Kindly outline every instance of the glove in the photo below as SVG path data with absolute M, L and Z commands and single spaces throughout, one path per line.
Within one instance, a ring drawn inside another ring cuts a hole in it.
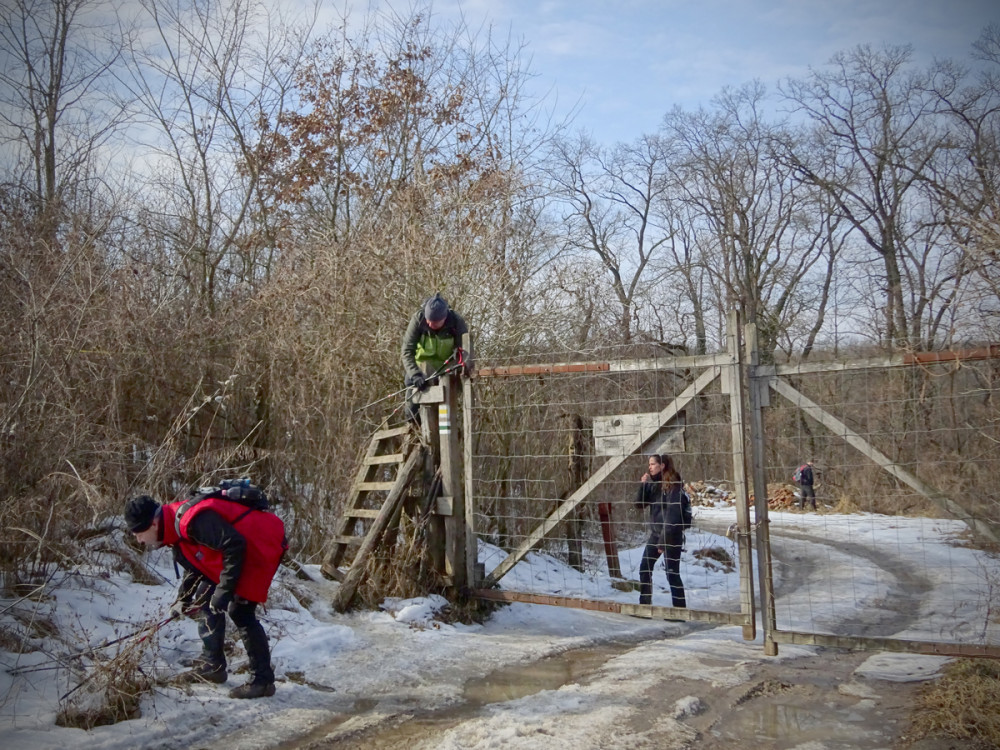
M 191 601 L 184 599 L 174 601 L 170 608 L 170 614 L 173 619 L 181 619 L 185 617 L 195 617 L 201 609 L 199 605 L 194 605 Z
M 465 353 L 463 361 L 463 374 L 467 377 L 472 377 L 475 371 L 475 365 L 473 357 L 467 353 Z
M 407 380 L 408 384 L 419 391 L 423 391 L 426 387 L 426 382 L 425 378 L 422 374 L 418 373 L 410 376 Z
M 218 614 L 225 613 L 233 599 L 233 594 L 217 587 L 210 601 L 210 609 L 213 614 Z

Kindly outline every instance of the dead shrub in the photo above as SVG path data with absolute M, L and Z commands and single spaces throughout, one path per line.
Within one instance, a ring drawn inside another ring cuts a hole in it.
M 1000 662 L 984 660 L 959 659 L 947 666 L 941 679 L 921 690 L 913 715 L 912 723 L 905 736 L 907 747 L 918 740 L 933 737 L 947 737 L 966 741 L 972 744 L 962 746 L 983 750 L 1000 747 L 1000 712 L 996 711 L 1000 703 Z
M 356 601 L 370 609 L 375 609 L 387 598 L 407 599 L 437 594 L 449 599 L 450 605 L 439 614 L 441 622 L 482 623 L 503 604 L 474 598 L 447 586 L 442 576 L 434 567 L 427 540 L 428 517 L 415 518 L 402 514 L 398 529 L 387 536 L 392 543 L 385 543 L 368 558 L 362 580 L 356 592 Z
M 391 536 L 395 537 L 391 543 L 384 543 L 367 559 L 365 572 L 356 592 L 357 600 L 373 610 L 386 598 L 392 597 L 405 599 L 437 593 L 443 595 L 446 587 L 440 574 L 434 570 L 427 541 L 427 528 L 428 522 L 426 518 L 411 518 L 403 513 L 398 529 Z
M 7 626 L 0 625 L 0 650 L 6 651 L 13 654 L 17 654 L 30 653 L 38 650 L 23 633 L 19 633 Z
M 703 565 L 708 568 L 725 572 L 731 572 L 736 569 L 735 562 L 729 552 L 721 546 L 714 546 L 698 549 L 693 552 L 693 556 Z
M 94 664 L 78 686 L 62 697 L 56 719 L 57 726 L 87 729 L 137 718 L 141 715 L 140 702 L 143 695 L 151 690 L 154 681 L 141 670 L 140 662 L 147 640 L 130 645 L 108 660 Z

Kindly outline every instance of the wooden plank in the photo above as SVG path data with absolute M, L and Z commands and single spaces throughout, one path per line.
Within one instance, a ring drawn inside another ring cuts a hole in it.
M 334 543 L 353 546 L 360 545 L 365 537 L 359 536 L 342 535 L 334 537 Z
M 536 594 L 495 589 L 476 588 L 471 592 L 471 596 L 485 600 L 507 602 L 516 602 L 549 605 L 588 610 L 624 614 L 655 619 L 668 619 L 742 626 L 746 626 L 746 616 L 738 613 L 731 613 L 616 602 L 607 600 L 597 600 L 542 594 Z
M 1000 659 L 1000 645 L 981 645 L 935 642 L 886 637 L 842 636 L 792 631 L 776 631 L 773 638 L 780 643 L 829 647 L 848 650 L 900 652 L 955 657 L 982 658 Z
M 594 442 L 594 456 L 609 456 L 628 455 L 627 448 L 643 428 L 655 428 L 659 426 L 659 412 L 614 415 L 593 417 L 592 426 Z M 655 452 L 671 454 L 683 452 L 686 425 L 683 413 L 679 413 L 675 423 L 668 429 L 662 430 L 663 439 Z
M 435 506 L 433 512 L 438 515 L 445 516 L 452 516 L 454 513 L 454 502 L 453 497 L 447 496 L 438 496 L 436 499 Z
M 423 391 L 419 391 L 413 395 L 413 402 L 417 404 L 426 405 L 438 404 L 443 402 L 445 397 L 443 384 L 436 384 L 428 387 Z
M 379 510 L 375 509 L 354 508 L 345 511 L 345 516 L 353 518 L 364 518 L 371 519 L 377 517 Z
M 770 378 L 769 383 L 770 387 L 816 421 L 873 461 L 884 470 L 906 484 L 954 517 L 966 523 L 972 531 L 994 543 L 1000 542 L 1000 535 L 987 523 L 973 517 L 967 510 L 935 488 L 921 480 L 883 454 L 844 423 L 780 378 Z
M 992 344 L 982 347 L 958 350 L 947 350 L 935 352 L 902 353 L 898 354 L 829 362 L 811 362 L 776 365 L 775 372 L 778 376 L 871 369 L 878 369 L 919 366 L 945 362 L 978 361 L 1000 358 L 1000 344 Z
M 483 586 L 487 588 L 491 587 L 531 550 L 601 483 L 631 455 L 640 450 L 649 442 L 657 437 L 660 431 L 702 391 L 720 375 L 720 368 L 714 367 L 706 370 L 700 376 L 660 413 L 660 427 L 645 429 L 632 441 L 628 455 L 611 457 L 595 471 L 587 481 L 569 497 L 546 519 L 533 530 L 516 550 L 508 555 L 484 580 Z
M 531 376 L 549 374 L 561 374 L 591 372 L 608 372 L 611 365 L 607 362 L 590 362 L 588 363 L 560 363 L 484 368 L 478 369 L 476 375 L 481 378 L 500 377 Z
M 402 463 L 404 459 L 403 453 L 394 453 L 392 454 L 388 454 L 371 456 L 364 458 L 364 463 L 368 465 L 380 465 L 396 463 Z
M 387 492 L 392 490 L 395 485 L 395 481 L 378 482 L 368 481 L 358 483 L 355 487 L 358 492 L 383 491 Z
M 502 366 L 476 369 L 476 376 L 483 378 L 533 376 L 544 374 L 554 374 L 592 372 L 619 372 L 678 371 L 720 366 L 725 366 L 728 362 L 728 356 L 725 352 L 715 354 L 653 358 L 605 362 L 571 362 L 518 366 Z
M 377 431 L 373 436 L 373 442 L 380 442 L 390 438 L 401 436 L 410 433 L 411 429 L 410 425 L 404 425 L 404 426 Z
M 364 571 L 367 558 L 378 545 L 383 535 L 403 498 L 410 481 L 418 466 L 422 463 L 423 450 L 414 449 L 401 469 L 395 488 L 390 492 L 377 517 L 373 522 L 351 565 L 333 599 L 333 606 L 339 612 L 344 612 L 351 604 Z

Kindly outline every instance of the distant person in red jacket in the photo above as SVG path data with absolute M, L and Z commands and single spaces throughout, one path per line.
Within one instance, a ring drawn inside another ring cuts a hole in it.
M 266 601 L 268 589 L 287 545 L 282 521 L 274 513 L 252 509 L 241 503 L 214 497 L 194 501 L 184 500 L 162 505 L 144 495 L 129 500 L 124 511 L 125 523 L 138 541 L 151 548 L 172 546 L 175 562 L 186 570 L 170 612 L 176 616 L 188 615 L 196 619 L 203 646 L 202 656 L 192 662 L 193 669 L 182 676 L 184 682 L 204 681 L 219 684 L 226 683 L 228 676 L 224 645 L 227 612 L 235 624 L 248 656 L 251 677 L 249 682 L 230 691 L 230 697 L 247 699 L 272 696 L 276 692 L 267 636 L 256 615 L 257 605 Z

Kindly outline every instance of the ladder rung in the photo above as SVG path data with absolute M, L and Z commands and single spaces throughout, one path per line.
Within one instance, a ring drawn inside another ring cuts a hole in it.
M 392 490 L 396 483 L 394 482 L 362 482 L 357 484 L 355 488 L 359 491 L 388 491 Z
M 404 425 L 404 426 L 378 431 L 374 434 L 373 439 L 378 441 L 407 434 L 411 431 L 411 427 L 408 425 Z
M 402 463 L 405 457 L 400 452 L 395 454 L 391 454 L 372 456 L 365 459 L 364 464 L 367 465 L 375 465 L 395 463 Z
M 344 515 L 348 517 L 357 518 L 368 518 L 375 519 L 381 511 L 377 509 L 352 509 L 345 511 Z
M 334 538 L 334 542 L 336 543 L 355 546 L 361 544 L 364 538 L 360 536 L 338 536 Z

